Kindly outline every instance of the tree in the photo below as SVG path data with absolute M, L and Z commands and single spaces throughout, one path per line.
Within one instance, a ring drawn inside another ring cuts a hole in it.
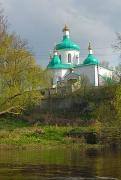
M 119 121 L 120 123 L 121 117 L 121 86 L 120 83 L 117 87 L 114 101 L 114 106 L 116 110 L 117 114 L 117 118 Z M 121 123 L 120 124 L 121 126 Z
M 116 40 L 114 44 L 112 46 L 113 49 L 119 52 L 120 52 L 120 57 L 121 55 L 121 33 L 117 32 L 119 33 L 116 33 Z
M 115 42 L 112 46 L 112 47 L 114 50 L 119 52 L 120 54 L 120 58 L 121 56 L 121 33 L 116 33 L 116 37 L 117 37 Z M 121 62 L 117 67 L 116 65 L 115 72 L 115 76 L 116 74 L 115 78 L 119 81 L 121 82 Z
M 116 66 L 115 69 L 115 79 L 121 83 L 121 64 L 120 64 Z
M 48 74 L 38 65 L 37 65 L 35 60 L 31 52 L 27 49 L 27 45 L 26 41 L 24 41 L 19 37 L 14 34 L 9 34 L 7 31 L 6 19 L 1 13 L 0 16 L 0 115 L 8 113 L 17 114 L 21 113 L 24 110 L 28 107 L 39 103 L 41 99 L 42 96 L 40 92 L 41 89 L 47 86 L 48 82 Z

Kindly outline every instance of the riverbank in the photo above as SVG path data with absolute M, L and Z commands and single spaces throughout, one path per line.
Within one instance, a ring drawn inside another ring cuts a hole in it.
M 20 145 L 31 144 L 41 144 L 45 145 L 62 144 L 73 144 L 77 143 L 81 144 L 85 144 L 84 138 L 80 136 L 78 132 L 85 133 L 91 131 L 89 132 L 93 132 L 95 131 L 94 128 L 90 127 L 78 127 L 66 126 L 62 127 L 56 126 L 41 126 L 43 125 L 39 126 L 29 124 L 27 121 L 11 118 L 1 118 L 0 123 L 0 144 Z
M 4 149 L 31 148 L 40 148 L 43 146 L 52 147 L 57 145 L 66 146 L 78 146 L 81 148 L 96 148 L 109 145 L 120 145 L 120 135 L 118 138 L 116 134 L 116 131 L 119 136 L 118 131 L 118 130 L 114 131 L 113 132 L 111 128 L 111 134 L 110 131 L 105 131 L 105 128 L 101 129 L 98 124 L 87 126 L 59 126 L 37 125 L 33 125 L 31 124 L 27 121 L 19 119 L 11 118 L 1 118 L 0 121 L 0 149 Z

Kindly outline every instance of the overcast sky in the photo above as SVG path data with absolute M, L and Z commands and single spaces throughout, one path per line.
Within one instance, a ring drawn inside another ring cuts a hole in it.
M 116 37 L 115 32 L 121 32 L 121 0 L 0 0 L 1 3 L 6 15 L 8 16 L 8 20 L 10 25 L 10 31 L 14 31 L 18 34 L 23 38 L 28 40 L 30 47 L 36 56 L 37 62 L 43 66 L 46 66 L 49 60 L 49 50 L 52 50 L 54 45 L 62 39 L 62 29 L 65 23 L 70 27 L 71 38 L 80 45 L 81 50 L 80 53 L 80 58 L 82 62 L 87 55 L 87 50 L 88 42 L 91 41 L 94 51 L 95 55 L 102 61 L 106 60 L 110 62 L 111 65 L 116 65 L 120 60 L 118 57 L 118 53 L 112 51 L 111 46 L 115 41 Z

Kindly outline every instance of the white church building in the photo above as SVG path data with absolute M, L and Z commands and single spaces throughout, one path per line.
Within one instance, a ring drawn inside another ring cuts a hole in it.
M 75 43 L 71 40 L 70 36 L 70 32 L 69 28 L 65 25 L 65 26 L 63 29 L 63 37 L 62 41 L 55 46 L 54 49 L 53 55 L 47 67 L 47 69 L 51 72 L 53 77 L 53 81 L 52 83 L 53 87 L 56 87 L 57 83 L 62 81 L 66 81 L 72 79 L 77 79 L 82 77 L 80 76 L 84 76 L 88 78 L 89 83 L 93 86 L 98 86 L 103 84 L 105 79 L 108 78 L 112 78 L 113 71 L 110 69 L 108 69 L 100 65 L 100 61 L 93 55 L 93 51 L 89 42 L 88 53 L 88 54 L 86 58 L 82 61 L 81 59 L 80 61 L 80 47 Z

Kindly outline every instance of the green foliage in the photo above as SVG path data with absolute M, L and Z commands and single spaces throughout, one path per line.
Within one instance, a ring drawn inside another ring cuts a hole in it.
M 3 119 L 3 117 L 0 121 L 0 144 L 18 145 L 35 144 L 47 145 L 68 144 L 72 145 L 73 144 L 84 146 L 86 146 L 86 144 L 95 144 L 99 145 L 100 144 L 104 145 L 119 146 L 121 145 L 121 128 L 119 127 L 114 123 L 111 124 L 107 123 L 101 123 L 97 121 L 96 122 L 95 124 L 87 126 L 81 126 L 83 127 L 77 126 L 74 127 L 70 126 L 46 126 L 33 126 L 24 121 L 17 119 L 7 119 L 9 118 Z
M 39 104 L 42 96 L 41 93 L 41 89 L 42 89 L 48 86 L 48 81 L 49 77 L 46 71 L 45 71 L 38 65 L 36 63 L 35 59 L 32 54 L 28 49 L 27 47 L 27 43 L 19 37 L 14 34 L 11 34 L 6 31 L 2 31 L 5 23 L 4 21 L 0 22 L 0 115 L 3 114 L 10 113 L 15 114 L 19 114 L 25 110 L 29 107 L 33 107 L 35 105 Z M 2 16 L 0 16 L 1 20 Z
M 10 130 L 9 131 L 16 129 L 14 128 L 21 128 L 29 126 L 29 123 L 26 121 L 24 121 L 18 118 L 19 119 L 12 117 L 8 117 L 4 118 L 0 118 L 0 129 Z
M 114 77 L 115 81 L 120 82 L 121 82 L 121 64 L 118 64 L 115 68 L 115 72 Z
M 109 123 L 110 124 L 116 120 L 116 116 L 115 118 L 116 113 L 115 113 L 113 104 L 110 102 L 108 102 L 104 101 L 106 102 L 101 102 L 97 107 L 94 113 L 95 113 L 95 115 L 96 119 L 104 124 L 105 123 Z
M 48 106 L 46 108 L 44 112 L 44 114 L 45 114 L 49 113 L 48 117 L 51 117 L 52 114 L 53 118 L 54 119 L 55 119 L 55 124 L 59 122 L 56 121 L 57 118 L 61 117 L 61 120 L 63 117 L 66 125 L 66 119 L 71 119 L 70 123 L 81 124 L 81 123 L 86 124 L 87 122 L 86 120 L 91 123 L 91 120 L 93 123 L 96 119 L 97 120 L 101 122 L 106 121 L 114 121 L 115 115 L 116 114 L 113 102 L 113 100 L 115 96 L 117 86 L 116 84 L 112 84 L 107 86 L 107 85 L 99 87 L 90 87 L 80 90 L 82 89 L 80 89 L 73 93 L 64 97 L 65 98 L 61 97 L 57 96 L 58 97 L 51 97 L 51 99 L 48 98 L 47 101 Z M 49 123 L 53 122 L 54 120 L 51 120 Z M 61 108 L 59 108 L 59 107 L 61 103 Z M 77 121 L 76 119 L 78 119 L 78 123 Z M 106 115 L 109 114 L 109 116 Z M 69 121 L 67 122 L 68 124 L 69 122 Z M 63 124 L 63 119 L 62 122 Z M 51 105 L 51 109 L 50 107 Z
M 112 85 L 112 84 L 116 83 L 115 79 L 113 79 L 109 77 L 103 77 L 104 81 L 104 84 L 107 85 Z
M 76 127 L 66 126 L 62 127 L 54 126 L 32 126 L 27 123 L 27 122 L 17 119 L 11 119 L 5 118 L 7 119 L 1 119 L 0 124 L 0 144 L 15 144 L 19 145 L 26 144 L 67 144 L 77 143 L 79 144 L 81 143 L 85 143 L 84 137 L 80 137 L 80 139 L 79 139 L 75 137 L 71 137 L 72 132 L 76 134 L 82 133 L 82 136 L 88 133 L 96 132 L 96 130 L 95 128 L 90 126 L 88 127 Z
M 116 110 L 117 114 L 116 113 L 118 121 L 118 122 L 121 126 L 121 84 L 119 84 L 116 90 L 116 92 L 114 102 L 114 106 Z

